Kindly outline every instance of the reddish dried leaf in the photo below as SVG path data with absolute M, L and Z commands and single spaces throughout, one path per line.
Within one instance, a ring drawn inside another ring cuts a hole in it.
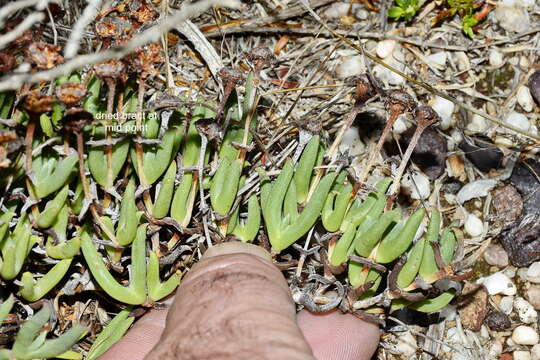
M 43 42 L 33 42 L 25 51 L 27 57 L 30 62 L 34 64 L 37 68 L 42 70 L 49 69 L 53 68 L 57 63 L 63 63 L 64 59 L 60 54 L 60 46 L 50 45 Z

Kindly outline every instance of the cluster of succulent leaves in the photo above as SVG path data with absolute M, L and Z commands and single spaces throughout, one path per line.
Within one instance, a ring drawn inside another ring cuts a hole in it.
M 242 104 L 235 90 L 225 109 L 228 126 L 219 131 L 218 142 L 203 146 L 210 137 L 203 129 L 206 121 L 216 118 L 215 104 L 209 102 L 192 105 L 179 97 L 168 115 L 166 127 L 162 122 L 165 116 L 157 111 L 141 120 L 143 125 L 142 138 L 150 141 L 135 143 L 127 135 L 114 142 L 99 142 L 112 139 L 108 120 L 98 121 L 107 111 L 103 101 L 108 87 L 96 76 L 86 82 L 88 94 L 81 107 L 95 119 L 75 133 L 86 140 L 92 139 L 96 145 L 85 144 L 84 157 L 70 146 L 73 135 L 62 130 L 69 110 L 58 101 L 50 109 L 39 114 L 39 127 L 33 137 L 31 171 L 24 168 L 28 161 L 21 151 L 10 153 L 11 165 L 3 170 L 1 187 L 13 195 L 5 198 L 0 215 L 0 279 L 19 286 L 18 297 L 21 301 L 36 302 L 55 289 L 59 289 L 75 263 L 84 264 L 100 288 L 111 298 L 127 306 L 148 306 L 173 292 L 180 282 L 181 272 L 160 265 L 161 250 L 148 237 L 165 234 L 156 229 L 156 224 L 173 224 L 162 243 L 167 243 L 173 231 L 181 232 L 192 225 L 201 193 L 209 193 L 214 236 L 252 242 L 260 235 L 266 236 L 275 252 L 284 251 L 315 227 L 338 236 L 329 243 L 327 259 L 331 267 L 347 267 L 349 285 L 354 289 L 369 285 L 361 299 L 381 293 L 380 284 L 385 275 L 378 270 L 355 260 L 355 256 L 377 264 L 391 265 L 400 259 L 405 260 L 397 278 L 397 285 L 403 293 L 418 289 L 417 277 L 422 277 L 424 283 L 432 283 L 444 276 L 453 256 L 456 240 L 453 230 L 445 228 L 440 235 L 441 220 L 438 211 L 431 211 L 426 236 L 421 229 L 427 217 L 423 208 L 408 216 L 394 205 L 389 206 L 386 193 L 391 181 L 383 178 L 376 186 L 377 191 L 361 196 L 345 170 L 337 172 L 322 166 L 326 150 L 320 134 L 312 134 L 296 163 L 287 158 L 279 168 L 253 167 L 251 162 L 258 150 L 250 149 L 253 129 L 257 128 L 257 114 L 255 110 L 256 76 L 252 72 L 247 76 Z M 22 325 L 11 350 L 0 350 L 0 358 L 30 359 L 36 356 L 78 358 L 79 354 L 67 350 L 87 333 L 83 327 L 77 325 L 57 339 L 46 340 L 47 332 L 38 332 L 51 316 L 49 307 L 45 307 Z M 96 358 L 123 335 L 134 320 L 127 308 L 116 316 L 94 343 L 87 358 Z M 413 302 L 394 294 L 394 307 L 409 306 L 420 311 L 435 311 L 446 305 L 454 295 L 451 289 L 435 297 Z M 0 113 L 3 118 L 16 117 L 23 130 L 36 120 L 36 115 L 14 106 L 15 93 L 3 93 L 0 99 Z M 123 112 L 134 113 L 138 110 L 136 85 L 128 80 L 124 93 Z M 32 248 L 51 266 L 45 274 L 33 274 L 28 264 Z M 0 321 L 8 314 L 15 299 L 8 297 L 0 307 Z M 57 81 L 57 86 L 82 83 L 78 74 Z M 136 120 L 127 120 L 123 126 L 135 125 Z M 438 251 L 445 264 L 436 261 Z M 277 177 L 267 170 L 280 170 Z M 127 261 L 129 270 L 127 282 L 125 267 Z M 216 170 L 199 172 L 204 167 Z
M 477 25 L 479 21 L 476 16 L 479 5 L 472 0 L 447 0 L 444 2 L 445 8 L 439 12 L 433 20 L 434 24 L 438 24 L 445 19 L 452 19 L 456 14 L 460 15 L 462 28 L 465 34 L 472 38 L 474 37 L 473 27 Z M 388 16 L 396 20 L 401 20 L 410 21 L 422 7 L 424 2 L 420 0 L 395 0 L 395 5 L 388 10 Z

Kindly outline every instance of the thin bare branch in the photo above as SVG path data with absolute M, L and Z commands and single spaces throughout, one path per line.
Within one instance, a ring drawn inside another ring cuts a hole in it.
M 2 77 L 0 81 L 0 91 L 13 90 L 20 88 L 25 83 L 36 83 L 42 81 L 51 81 L 61 76 L 70 74 L 71 72 L 84 66 L 96 64 L 114 58 L 118 58 L 130 53 L 140 47 L 152 42 L 158 41 L 162 33 L 166 32 L 172 29 L 182 22 L 205 11 L 210 7 L 214 5 L 223 6 L 233 8 L 239 6 L 239 1 L 235 0 L 204 0 L 191 4 L 187 5 L 180 10 L 176 11 L 164 20 L 135 37 L 123 46 L 114 47 L 101 52 L 83 55 L 78 56 L 52 69 L 36 73 L 14 74 Z

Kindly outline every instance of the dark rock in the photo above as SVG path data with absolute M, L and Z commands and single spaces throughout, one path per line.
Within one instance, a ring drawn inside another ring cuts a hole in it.
M 447 142 L 434 128 L 428 127 L 422 134 L 412 154 L 411 159 L 427 176 L 433 180 L 439 177 L 445 171 L 447 152 Z M 402 148 L 405 149 L 409 144 L 412 138 L 415 128 L 411 128 L 402 134 Z
M 525 214 L 540 214 L 540 164 L 531 159 L 526 159 L 521 162 L 516 164 L 510 178 L 511 183 L 515 186 L 522 196 L 524 201 L 524 210 Z
M 540 70 L 536 70 L 531 76 L 528 81 L 528 85 L 530 92 L 535 99 L 538 104 L 540 105 Z
M 540 217 L 536 216 L 524 216 L 520 221 L 513 224 L 504 229 L 501 233 L 500 241 L 507 253 L 512 264 L 517 267 L 525 267 L 536 261 L 540 260 Z
M 497 169 L 501 167 L 503 158 L 503 152 L 496 146 L 493 143 L 490 139 L 484 136 L 477 136 L 474 138 L 465 137 L 458 147 L 463 151 L 467 159 L 476 167 L 483 172 L 487 172 L 493 169 Z
M 505 313 L 497 311 L 494 311 L 489 313 L 485 319 L 485 323 L 491 330 L 498 331 L 502 331 L 507 329 L 511 327 L 511 322 L 509 318 Z
M 508 224 L 514 222 L 521 216 L 523 209 L 523 200 L 515 187 L 511 185 L 506 185 L 506 186 L 496 189 L 492 193 L 492 205 L 497 219 L 504 224 Z

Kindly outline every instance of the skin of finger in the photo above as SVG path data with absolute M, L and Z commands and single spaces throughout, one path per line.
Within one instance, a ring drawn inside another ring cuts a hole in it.
M 247 253 L 233 253 L 225 250 L 226 255 L 220 255 L 219 251 L 212 256 L 204 258 L 194 266 L 183 281 L 167 317 L 166 327 L 159 342 L 145 359 L 154 360 L 205 358 L 234 359 L 273 359 L 277 358 L 305 360 L 314 360 L 312 352 L 296 323 L 296 312 L 287 284 L 281 273 L 267 258 Z
M 305 310 L 298 312 L 297 321 L 307 341 L 311 346 L 315 358 L 321 360 L 340 360 L 344 359 L 357 360 L 367 360 L 371 359 L 377 348 L 380 336 L 380 331 L 377 325 L 363 321 L 350 314 L 343 314 L 337 311 L 321 314 L 313 314 Z
M 147 353 L 156 345 L 165 327 L 167 313 L 167 309 L 152 309 L 141 318 L 137 320 L 133 326 L 124 337 L 99 358 L 101 360 L 142 360 Z

